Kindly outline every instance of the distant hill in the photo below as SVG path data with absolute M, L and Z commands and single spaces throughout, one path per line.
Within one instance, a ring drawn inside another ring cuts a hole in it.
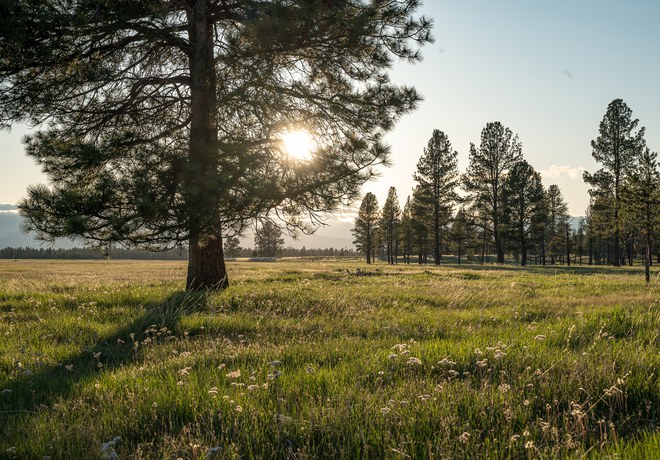
M 9 204 L 0 204 L 0 248 L 9 247 L 32 247 L 36 248 L 45 247 L 63 248 L 64 249 L 76 247 L 82 245 L 69 240 L 61 239 L 54 244 L 50 244 L 36 239 L 33 234 L 24 233 L 21 229 L 23 219 L 16 211 L 16 206 Z

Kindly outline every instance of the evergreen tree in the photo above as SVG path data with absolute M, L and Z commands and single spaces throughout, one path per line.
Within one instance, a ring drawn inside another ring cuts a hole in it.
M 360 253 L 366 256 L 366 260 L 367 264 L 371 264 L 373 255 L 375 248 L 375 236 L 378 230 L 379 210 L 377 199 L 373 193 L 369 192 L 364 197 L 360 206 L 355 222 L 355 226 L 351 231 L 355 239 L 353 242 Z
M 386 200 L 381 211 L 381 217 L 379 227 L 387 259 L 389 264 L 396 264 L 398 253 L 399 228 L 401 213 L 400 205 L 395 187 L 389 187 L 388 194 Z
M 414 176 L 420 187 L 427 189 L 425 195 L 431 200 L 430 204 L 433 210 L 432 217 L 434 264 L 438 265 L 442 256 L 442 227 L 448 223 L 442 219 L 443 214 L 447 214 L 450 210 L 457 197 L 455 190 L 458 183 L 458 152 L 452 149 L 451 143 L 445 133 L 435 129 L 417 165 L 417 170 Z
M 274 211 L 289 224 L 298 225 L 297 216 L 327 212 L 358 196 L 361 185 L 373 175 L 371 166 L 388 162 L 389 151 L 381 139 L 402 115 L 414 109 L 420 99 L 414 88 L 392 84 L 388 74 L 394 60 L 419 61 L 418 46 L 430 41 L 430 20 L 413 16 L 421 1 L 332 1 L 117 0 L 109 1 L 46 0 L 2 2 L 0 14 L 0 126 L 23 120 L 46 127 L 27 141 L 27 152 L 41 165 L 52 186 L 33 186 L 19 206 L 30 227 L 44 238 L 78 237 L 87 242 L 118 243 L 158 250 L 187 243 L 189 250 L 187 289 L 225 288 L 229 283 L 223 259 L 222 237 Z M 308 161 L 294 161 L 284 153 L 282 139 L 287 130 L 306 129 L 321 146 Z
M 418 264 L 427 263 L 431 236 L 431 223 L 432 210 L 429 197 L 424 194 L 429 190 L 419 187 L 414 187 L 411 203 L 411 223 L 413 235 L 413 245 L 418 255 Z
M 460 208 L 457 212 L 454 218 L 449 236 L 455 248 L 459 266 L 461 263 L 461 258 L 466 248 L 467 242 L 469 241 L 472 230 L 469 220 L 464 209 Z
M 586 222 L 586 218 L 580 218 L 578 222 L 577 229 L 575 233 L 575 238 L 574 245 L 576 253 L 576 259 L 578 264 L 582 266 L 582 260 L 584 252 L 584 247 L 586 235 L 586 230 L 587 226 Z
M 240 245 L 240 240 L 238 236 L 230 236 L 225 238 L 224 247 L 224 253 L 226 257 L 230 258 L 234 258 L 238 257 L 240 253 L 243 248 Z
M 560 188 L 554 184 L 549 186 L 546 195 L 548 206 L 549 220 L 548 218 L 550 240 L 548 245 L 553 265 L 559 259 L 564 257 L 566 247 L 571 243 L 567 242 L 570 230 L 568 207 L 564 200 Z
M 535 218 L 543 206 L 544 192 L 540 174 L 530 165 L 523 160 L 514 165 L 509 172 L 502 191 L 504 210 L 504 220 L 508 227 L 508 232 L 520 252 L 522 266 L 527 265 L 527 259 L 530 235 Z
M 410 260 L 414 247 L 414 238 L 412 214 L 411 207 L 412 209 L 411 199 L 409 195 L 407 198 L 401 214 L 401 222 L 400 227 L 401 243 L 402 255 L 406 264 L 410 264 Z
M 258 225 L 255 231 L 255 239 L 254 241 L 256 254 L 261 257 L 275 257 L 279 255 L 283 248 L 285 242 L 283 237 L 283 233 L 279 226 L 270 220 L 264 220 L 259 228 Z
M 657 160 L 657 153 L 651 152 L 647 146 L 629 175 L 622 191 L 622 201 L 628 207 L 633 228 L 640 232 L 643 238 L 644 250 L 645 275 L 647 286 L 650 282 L 650 268 L 652 261 L 653 244 L 660 229 L 660 171 Z
M 592 187 L 590 191 L 592 196 L 606 194 L 612 196 L 613 212 L 613 220 L 611 224 L 613 229 L 614 247 L 613 265 L 617 266 L 621 265 L 622 254 L 620 247 L 622 221 L 621 220 L 621 188 L 626 175 L 641 153 L 644 145 L 644 127 L 634 132 L 640 120 L 632 118 L 632 110 L 620 99 L 615 99 L 609 104 L 605 115 L 599 125 L 599 137 L 591 142 L 592 150 L 592 155 L 603 167 L 594 174 L 584 173 L 584 181 Z
M 483 228 L 492 235 L 496 247 L 498 264 L 504 263 L 503 221 L 502 216 L 503 210 L 502 191 L 507 171 L 522 159 L 522 146 L 518 139 L 509 128 L 505 128 L 500 122 L 494 122 L 486 125 L 481 134 L 481 142 L 479 148 L 471 143 L 468 170 L 462 177 L 463 187 L 468 194 L 467 198 L 471 204 L 471 211 L 473 215 L 479 214 L 482 219 L 475 219 L 475 223 L 482 220 Z

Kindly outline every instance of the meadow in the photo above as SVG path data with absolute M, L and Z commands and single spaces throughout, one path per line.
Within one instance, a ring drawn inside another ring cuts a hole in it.
M 184 294 L 185 263 L 175 262 L 0 260 L 0 458 L 118 458 L 122 459 L 285 458 L 481 458 L 504 459 L 551 458 L 660 458 L 660 280 L 656 272 L 649 288 L 638 269 L 588 268 L 522 268 L 490 266 L 392 266 L 320 259 L 271 262 L 229 262 L 232 287 L 222 293 Z

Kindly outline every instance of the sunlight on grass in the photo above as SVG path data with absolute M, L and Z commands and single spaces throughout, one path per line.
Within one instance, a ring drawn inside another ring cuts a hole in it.
M 613 270 L 514 270 L 407 266 L 378 267 L 367 277 L 361 263 L 322 260 L 317 262 L 229 263 L 233 284 L 226 293 L 182 294 L 182 262 L 0 262 L 0 458 L 99 458 L 101 446 L 120 438 L 111 448 L 121 458 L 203 458 L 210 452 L 218 458 L 323 457 L 549 458 L 616 454 L 622 458 L 658 458 L 660 308 L 658 288 L 647 289 L 638 273 Z

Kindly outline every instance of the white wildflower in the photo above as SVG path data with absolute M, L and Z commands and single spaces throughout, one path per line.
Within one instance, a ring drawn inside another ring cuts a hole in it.
M 234 371 L 232 371 L 226 374 L 226 377 L 232 379 L 240 378 L 241 374 L 241 372 L 239 368 L 238 370 Z

